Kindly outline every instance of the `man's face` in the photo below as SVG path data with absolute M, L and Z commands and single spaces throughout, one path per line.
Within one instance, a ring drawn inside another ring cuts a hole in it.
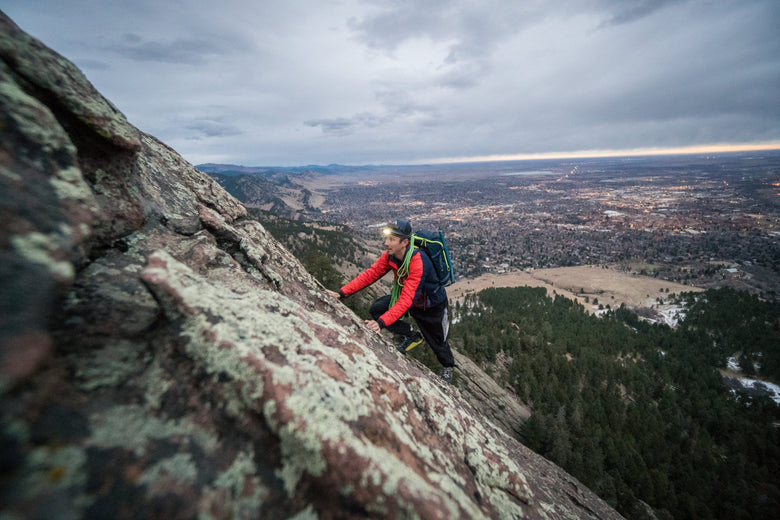
M 402 258 L 404 254 L 409 241 L 408 239 L 399 237 L 393 234 L 385 235 L 384 244 L 385 249 L 389 255 L 398 258 Z

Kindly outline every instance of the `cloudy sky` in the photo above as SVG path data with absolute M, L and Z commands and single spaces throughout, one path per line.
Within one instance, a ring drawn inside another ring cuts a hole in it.
M 134 125 L 168 143 L 194 164 L 209 162 L 257 165 L 404 163 L 475 157 L 760 143 L 780 146 L 780 0 L 284 0 L 0 0 L 0 6 L 19 26 L 77 64 L 96 87 L 122 111 Z

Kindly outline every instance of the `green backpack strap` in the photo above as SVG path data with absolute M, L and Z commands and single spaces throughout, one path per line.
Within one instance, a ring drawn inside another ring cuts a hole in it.
M 399 300 L 403 285 L 399 280 L 408 276 L 410 262 L 416 248 L 414 245 L 415 236 L 411 234 L 410 241 L 410 245 L 402 263 L 399 267 L 393 281 L 393 284 L 391 293 L 390 308 Z

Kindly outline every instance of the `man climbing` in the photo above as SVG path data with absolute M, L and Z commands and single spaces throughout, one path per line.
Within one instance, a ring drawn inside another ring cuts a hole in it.
M 424 341 L 428 343 L 442 366 L 440 375 L 446 382 L 451 383 L 454 364 L 454 358 L 447 340 L 449 326 L 448 313 L 448 303 L 446 291 L 439 281 L 429 257 L 411 245 L 412 228 L 408 221 L 398 219 L 383 229 L 385 251 L 373 265 L 337 291 L 328 291 L 333 295 L 341 299 L 352 295 L 377 281 L 392 269 L 394 276 L 392 293 L 379 298 L 371 305 L 369 312 L 374 319 L 364 322 L 370 329 L 378 333 L 384 328 L 404 338 L 396 347 L 400 352 L 406 353 Z M 413 317 L 421 333 L 414 332 L 411 325 L 401 320 L 407 314 Z

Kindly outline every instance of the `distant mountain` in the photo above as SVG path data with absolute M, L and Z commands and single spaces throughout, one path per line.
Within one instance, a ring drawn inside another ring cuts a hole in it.
M 220 164 L 209 163 L 205 164 L 196 165 L 196 168 L 205 173 L 219 173 L 235 175 L 257 173 L 263 173 L 269 168 L 261 167 L 250 167 L 238 165 L 226 164 Z
M 239 175 L 246 174 L 267 177 L 274 177 L 280 175 L 289 175 L 293 177 L 310 177 L 336 175 L 343 176 L 345 180 L 350 178 L 362 180 L 369 178 L 373 180 L 396 182 L 399 176 L 411 176 L 417 178 L 440 174 L 444 173 L 450 177 L 455 178 L 479 176 L 483 177 L 501 173 L 507 170 L 515 171 L 519 167 L 514 163 L 495 162 L 493 163 L 473 163 L 440 165 L 436 164 L 384 165 L 344 165 L 340 164 L 295 166 L 291 167 L 265 166 L 244 166 L 228 164 L 217 164 L 209 163 L 196 166 L 200 171 L 208 174 Z M 540 167 L 534 165 L 532 169 Z
M 376 166 L 351 166 L 335 164 L 331 164 L 326 166 L 314 165 L 296 166 L 292 167 L 270 166 L 245 166 L 229 164 L 223 164 L 208 163 L 197 165 L 196 168 L 205 173 L 211 174 L 216 173 L 231 175 L 252 174 L 266 176 L 273 176 L 280 173 L 297 175 L 310 174 L 315 174 L 330 175 L 357 172 L 381 168 Z
M 321 215 L 321 211 L 311 204 L 312 194 L 309 189 L 291 180 L 290 174 L 283 172 L 277 172 L 265 174 L 255 173 L 237 173 L 226 172 L 208 174 L 222 186 L 222 187 L 248 207 L 260 209 L 277 216 L 296 220 L 302 216 L 315 219 Z
M 213 173 L 209 175 L 216 180 L 224 188 L 230 193 L 248 206 L 253 207 L 262 207 L 264 208 L 270 204 L 288 208 L 282 199 L 279 193 L 282 185 L 289 184 L 289 179 L 285 178 L 282 182 L 259 176 L 245 173 L 239 174 L 217 173 Z

